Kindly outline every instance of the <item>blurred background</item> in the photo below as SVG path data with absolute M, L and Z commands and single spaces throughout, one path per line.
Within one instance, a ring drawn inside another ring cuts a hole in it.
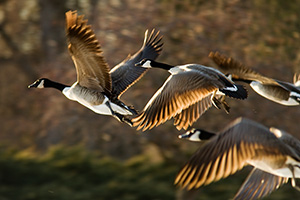
M 142 132 L 121 123 L 111 117 L 99 115 L 75 102 L 69 101 L 58 91 L 51 89 L 40 90 L 34 89 L 28 91 L 27 86 L 41 76 L 69 85 L 76 81 L 76 71 L 67 50 L 65 31 L 65 12 L 71 9 L 85 15 L 96 34 L 108 63 L 112 67 L 126 58 L 129 53 L 133 54 L 142 46 L 145 29 L 157 28 L 163 36 L 164 48 L 158 60 L 173 65 L 191 63 L 196 63 L 216 67 L 208 57 L 209 51 L 219 51 L 240 61 L 264 75 L 284 81 L 292 82 L 293 74 L 300 71 L 300 1 L 260 0 L 247 1 L 239 0 L 184 0 L 98 0 L 25 0 L 0 0 L 0 188 L 0 200 L 17 199 L 59 199 L 123 199 L 127 200 L 142 199 L 189 199 L 193 200 L 206 199 L 231 199 L 238 190 L 251 168 L 247 168 L 223 180 L 190 192 L 178 189 L 172 184 L 177 172 L 201 144 L 178 140 L 177 135 L 185 131 L 177 131 L 172 120 L 150 131 Z M 283 106 L 264 99 L 248 87 L 249 97 L 244 101 L 229 99 L 227 101 L 231 107 L 231 113 L 227 115 L 224 111 L 211 108 L 195 123 L 194 127 L 214 131 L 220 131 L 231 121 L 240 116 L 247 117 L 265 125 L 281 128 L 300 139 L 299 124 L 300 108 Z M 122 100 L 140 110 L 170 74 L 161 70 L 150 70 L 145 77 L 132 87 L 122 96 Z M 265 199 L 296 199 L 300 193 L 287 184 Z

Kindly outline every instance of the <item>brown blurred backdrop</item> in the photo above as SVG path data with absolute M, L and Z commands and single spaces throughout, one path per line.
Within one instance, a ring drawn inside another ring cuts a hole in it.
M 69 101 L 59 92 L 51 89 L 39 90 L 28 90 L 26 86 L 42 76 L 70 85 L 76 80 L 76 72 L 67 50 L 65 35 L 65 12 L 71 9 L 85 15 L 96 34 L 108 63 L 112 67 L 122 61 L 130 53 L 134 53 L 141 47 L 145 29 L 157 28 L 163 36 L 164 46 L 159 61 L 175 65 L 190 63 L 196 63 L 216 67 L 208 57 L 209 52 L 217 50 L 226 55 L 233 57 L 266 76 L 291 82 L 294 73 L 300 72 L 300 1 L 260 0 L 247 1 L 239 0 L 214 0 L 210 1 L 200 0 L 123 0 L 29 0 L 25 1 L 13 0 L 0 0 L 0 144 L 3 151 L 11 149 L 19 151 L 27 151 L 43 154 L 52 146 L 61 145 L 66 147 L 80 145 L 86 150 L 101 153 L 123 161 L 139 155 L 146 155 L 154 162 L 160 162 L 171 159 L 179 168 L 197 148 L 199 144 L 177 140 L 178 131 L 172 124 L 172 120 L 150 131 L 144 133 L 119 122 L 111 117 L 98 115 L 77 103 Z M 219 131 L 231 121 L 240 116 L 248 117 L 265 125 L 281 128 L 300 138 L 299 125 L 300 108 L 282 106 L 262 98 L 247 87 L 250 97 L 244 101 L 228 99 L 232 112 L 228 115 L 223 111 L 211 107 L 193 126 L 213 131 Z M 153 94 L 162 84 L 169 74 L 161 70 L 151 70 L 148 74 L 122 96 L 122 100 L 140 110 L 141 110 Z

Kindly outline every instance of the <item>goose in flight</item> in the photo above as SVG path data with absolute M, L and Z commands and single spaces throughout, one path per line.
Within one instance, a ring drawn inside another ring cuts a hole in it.
M 296 74 L 294 76 L 294 84 L 277 80 L 270 78 L 264 76 L 243 65 L 243 64 L 237 61 L 232 58 L 229 58 L 217 52 L 210 52 L 209 56 L 218 66 L 224 73 L 229 75 L 233 81 L 242 81 L 246 83 L 250 84 L 251 88 L 257 93 L 266 98 L 277 103 L 287 106 L 296 106 L 300 104 L 300 76 Z
M 71 86 L 60 83 L 44 78 L 39 79 L 27 87 L 32 88 L 44 88 L 51 87 L 59 90 L 69 99 L 78 102 L 88 108 L 99 114 L 107 115 L 111 115 L 121 121 L 132 125 L 131 121 L 126 116 L 128 115 L 137 114 L 134 109 L 124 104 L 119 98 L 124 92 L 144 75 L 147 69 L 135 66 L 135 64 L 144 58 L 156 59 L 161 52 L 163 43 L 161 42 L 162 38 L 159 34 L 159 32 L 154 30 L 148 36 L 148 31 L 145 32 L 145 37 L 143 45 L 140 50 L 130 57 L 130 55 L 122 62 L 110 70 L 108 65 L 103 57 L 101 47 L 90 25 L 87 25 L 87 20 L 84 20 L 83 15 L 78 16 L 76 11 L 68 11 L 66 14 L 66 33 L 68 45 L 68 49 L 75 66 L 77 74 L 77 81 Z
M 175 119 L 174 124 L 178 130 L 182 129 L 186 129 L 196 121 L 212 104 L 218 108 L 223 108 L 227 111 L 229 111 L 229 107 L 224 99 L 225 95 L 231 97 L 239 99 L 243 99 L 247 98 L 247 92 L 243 86 L 235 84 L 217 69 L 197 64 L 189 64 L 177 66 L 172 66 L 164 63 L 160 63 L 150 59 L 144 59 L 135 65 L 147 68 L 161 68 L 170 72 L 170 75 L 163 85 L 152 97 L 138 116 L 132 119 L 133 126 L 137 126 L 137 129 L 147 130 L 159 125 L 172 118 Z
M 292 186 L 299 190 L 299 186 L 296 185 L 296 178 L 300 178 L 300 141 L 291 135 L 281 130 L 271 127 L 270 129 L 254 121 L 244 118 L 238 118 L 229 125 L 229 126 L 219 133 L 213 133 L 199 129 L 194 129 L 178 137 L 183 138 L 193 141 L 207 141 L 204 145 L 199 148 L 179 172 L 174 183 L 183 188 L 191 189 L 198 188 L 203 185 L 207 185 L 214 181 L 217 181 L 230 175 L 241 169 L 247 165 L 253 165 L 253 169 L 233 199 L 254 199 L 261 198 L 271 193 L 291 179 Z

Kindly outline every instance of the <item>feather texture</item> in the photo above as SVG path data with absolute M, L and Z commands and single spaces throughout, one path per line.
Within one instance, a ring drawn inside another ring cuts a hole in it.
M 162 36 L 160 36 L 160 32 L 153 29 L 148 36 L 148 30 L 146 30 L 145 35 L 144 42 L 140 50 L 130 57 L 130 55 L 123 61 L 119 64 L 114 67 L 110 72 L 112 78 L 113 88 L 113 94 L 119 97 L 130 87 L 143 77 L 148 70 L 147 68 L 139 67 L 134 65 L 143 59 L 147 58 L 155 60 L 160 54 L 162 50 L 163 43 L 162 42 Z
M 68 48 L 76 68 L 77 74 L 77 78 L 78 84 L 84 87 L 101 92 L 111 92 L 112 84 L 111 78 L 109 72 L 109 67 L 103 57 L 100 45 L 96 38 L 91 26 L 87 25 L 87 20 L 84 20 L 82 15 L 78 16 L 76 11 L 67 11 L 66 14 L 66 28 L 68 43 Z
M 210 140 L 199 149 L 184 166 L 179 172 L 174 183 L 183 188 L 191 189 L 200 187 L 200 186 L 209 184 L 214 181 L 217 181 L 230 175 L 241 169 L 251 161 L 262 161 L 274 169 L 285 167 L 287 156 L 299 161 L 299 155 L 291 148 L 282 141 L 277 138 L 268 128 L 248 119 L 239 118 L 232 123 L 223 131 L 215 137 Z

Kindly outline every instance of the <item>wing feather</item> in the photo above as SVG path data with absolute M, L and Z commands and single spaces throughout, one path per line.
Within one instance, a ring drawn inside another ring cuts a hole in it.
M 198 188 L 204 184 L 206 185 L 221 178 L 224 178 L 234 173 L 246 165 L 248 160 L 253 160 L 276 156 L 283 156 L 292 154 L 291 150 L 271 132 L 265 127 L 251 120 L 239 118 L 231 124 L 221 133 L 211 139 L 199 149 L 195 153 L 179 172 L 175 180 L 175 184 L 176 184 L 183 188 L 186 187 L 189 189 Z M 194 169 L 196 169 L 194 174 Z
M 178 130 L 182 129 L 182 128 L 186 130 L 191 125 L 200 118 L 201 115 L 205 113 L 205 111 L 209 109 L 212 105 L 211 98 L 211 94 L 202 99 L 202 100 L 190 106 L 186 109 L 182 110 L 182 112 L 175 116 L 174 119 L 174 124 Z
M 247 80 L 252 81 L 256 81 L 267 84 L 272 84 L 279 85 L 274 79 L 263 76 L 260 74 L 247 67 L 243 64 L 237 61 L 230 57 L 226 57 L 226 56 L 221 54 L 218 52 L 210 52 L 209 56 L 218 66 L 225 74 L 231 74 L 233 78 Z
M 67 11 L 66 14 L 66 33 L 68 42 L 68 46 L 69 52 L 75 65 L 76 70 L 77 74 L 77 80 L 80 85 L 101 92 L 106 91 L 111 92 L 111 78 L 109 72 L 109 67 L 102 55 L 101 47 L 93 31 L 89 25 L 87 25 L 87 20 L 84 20 L 83 15 L 79 16 L 77 15 L 77 11 Z
M 188 121 L 185 123 L 179 124 L 179 119 L 187 119 L 187 113 L 193 112 L 196 106 L 200 104 L 192 105 L 205 99 L 204 105 L 207 105 L 207 101 L 206 97 L 210 96 L 212 93 L 220 88 L 224 87 L 224 82 L 212 81 L 208 77 L 192 71 L 187 72 L 178 74 L 169 76 L 169 77 L 164 84 L 153 96 L 149 101 L 141 113 L 136 117 L 132 120 L 133 126 L 137 126 L 137 130 L 141 129 L 145 130 L 150 129 L 161 124 L 174 117 L 175 117 L 175 122 L 180 125 L 176 127 L 179 129 L 186 128 L 189 124 L 191 125 L 196 119 L 188 118 L 192 121 Z M 198 118 L 200 117 L 202 113 L 198 114 Z M 165 112 L 165 115 L 161 115 L 162 112 Z M 182 115 L 179 114 L 183 111 Z M 189 110 L 188 108 L 191 106 L 192 106 Z M 165 109 L 166 107 L 171 109 Z M 189 84 L 182 84 L 187 83 Z M 184 111 L 186 109 L 188 110 Z
M 119 97 L 129 88 L 144 76 L 149 69 L 134 65 L 142 60 L 142 59 L 147 58 L 154 60 L 159 56 L 162 50 L 163 43 L 162 41 L 162 37 L 160 34 L 160 32 L 153 29 L 148 36 L 148 30 L 146 30 L 145 35 L 144 42 L 140 50 L 135 53 L 134 55 L 130 56 L 130 55 L 123 61 L 114 67 L 110 72 L 112 79 L 113 90 L 113 94 Z
M 256 168 L 254 168 L 248 176 L 247 178 L 237 193 L 234 198 L 236 200 L 244 200 L 257 199 L 262 198 L 270 194 L 288 181 L 288 178 L 280 177 L 263 171 Z

